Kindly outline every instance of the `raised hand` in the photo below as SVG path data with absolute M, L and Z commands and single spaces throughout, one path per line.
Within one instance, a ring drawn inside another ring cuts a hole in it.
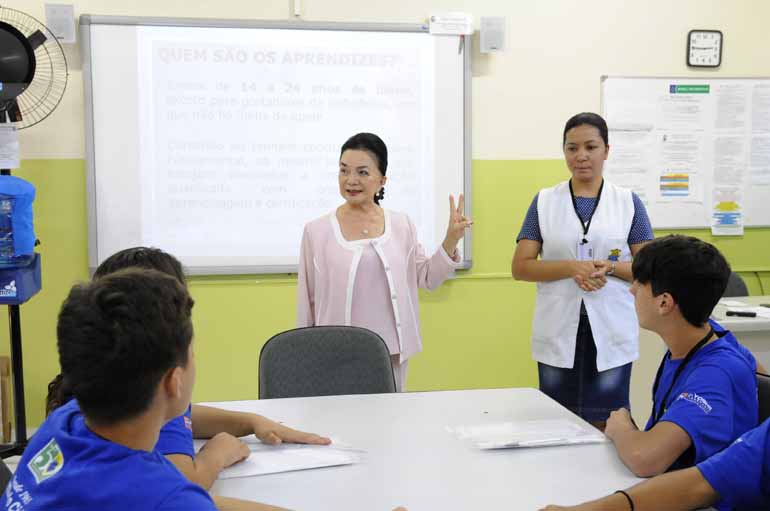
M 473 222 L 464 215 L 464 194 L 459 194 L 457 205 L 455 208 L 455 202 L 453 194 L 449 196 L 449 217 L 447 233 L 442 245 L 446 252 L 450 257 L 454 255 L 458 243 L 463 237 L 466 229 L 471 227 Z

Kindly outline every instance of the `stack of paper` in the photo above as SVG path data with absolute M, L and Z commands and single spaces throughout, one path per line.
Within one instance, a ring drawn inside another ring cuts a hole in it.
M 590 426 L 578 424 L 565 419 L 545 420 L 523 421 L 489 424 L 473 426 L 460 426 L 453 428 L 448 428 L 450 432 L 482 449 L 491 449 L 514 448 L 606 442 L 606 438 L 601 432 Z
M 333 439 L 331 445 L 280 444 L 276 445 L 263 444 L 253 436 L 241 438 L 247 444 L 252 452 L 248 458 L 225 469 L 219 475 L 219 479 L 224 479 L 253 476 L 292 471 L 352 464 L 359 462 L 364 451 L 352 448 Z M 195 440 L 196 452 L 206 441 Z

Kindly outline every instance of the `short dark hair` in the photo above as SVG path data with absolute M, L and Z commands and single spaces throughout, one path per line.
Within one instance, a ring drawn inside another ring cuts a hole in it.
M 582 125 L 589 125 L 597 128 L 606 146 L 609 146 L 608 137 L 608 128 L 605 120 L 599 114 L 588 112 L 584 112 L 575 115 L 569 119 L 565 125 L 563 135 L 563 146 L 566 142 L 566 136 L 569 130 Z
M 633 278 L 641 284 L 650 283 L 653 296 L 667 292 L 674 298 L 684 318 L 693 326 L 701 326 L 706 323 L 711 313 L 724 292 L 731 272 L 730 266 L 722 254 L 712 245 L 694 237 L 681 235 L 668 235 L 648 243 L 635 255 L 632 266 Z
M 119 251 L 113 254 L 102 262 L 96 269 L 93 277 L 96 279 L 123 269 L 134 267 L 157 270 L 172 276 L 176 278 L 182 285 L 186 283 L 184 272 L 182 265 L 175 257 L 157 248 L 151 247 L 138 246 Z
M 362 150 L 368 152 L 373 158 L 377 164 L 379 170 L 384 177 L 386 175 L 388 163 L 388 152 L 387 147 L 383 140 L 378 136 L 372 133 L 363 132 L 352 136 L 342 145 L 340 153 L 340 159 L 346 150 Z M 384 187 L 382 187 L 374 197 L 374 201 L 377 205 L 384 197 Z
M 112 424 L 137 416 L 148 409 L 163 375 L 174 367 L 185 367 L 188 362 L 188 351 L 193 335 L 191 312 L 194 302 L 183 285 L 176 279 L 155 270 L 139 269 L 126 269 L 72 288 L 60 311 L 57 328 L 58 348 L 62 371 L 84 414 L 95 423 Z
M 158 270 L 175 278 L 182 284 L 187 285 L 182 265 L 175 257 L 157 248 L 138 246 L 116 252 L 101 263 L 96 269 L 93 278 L 97 279 L 126 268 L 141 268 Z M 73 397 L 72 390 L 67 378 L 63 374 L 59 374 L 48 384 L 48 393 L 46 399 L 46 416 Z

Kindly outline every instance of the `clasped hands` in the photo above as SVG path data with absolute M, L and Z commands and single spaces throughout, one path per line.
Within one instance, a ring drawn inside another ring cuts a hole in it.
M 605 260 L 597 260 L 595 261 L 574 261 L 574 279 L 578 286 L 584 291 L 591 292 L 599 290 L 606 284 L 607 280 L 606 274 L 610 267 L 610 262 Z

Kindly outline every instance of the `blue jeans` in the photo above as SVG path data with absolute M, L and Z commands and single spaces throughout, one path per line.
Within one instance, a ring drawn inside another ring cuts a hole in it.
M 574 365 L 572 369 L 560 368 L 538 363 L 540 390 L 588 422 L 606 421 L 611 411 L 624 407 L 630 410 L 629 392 L 632 363 L 604 371 L 598 372 L 596 366 L 596 348 L 587 315 L 581 315 L 577 333 Z

